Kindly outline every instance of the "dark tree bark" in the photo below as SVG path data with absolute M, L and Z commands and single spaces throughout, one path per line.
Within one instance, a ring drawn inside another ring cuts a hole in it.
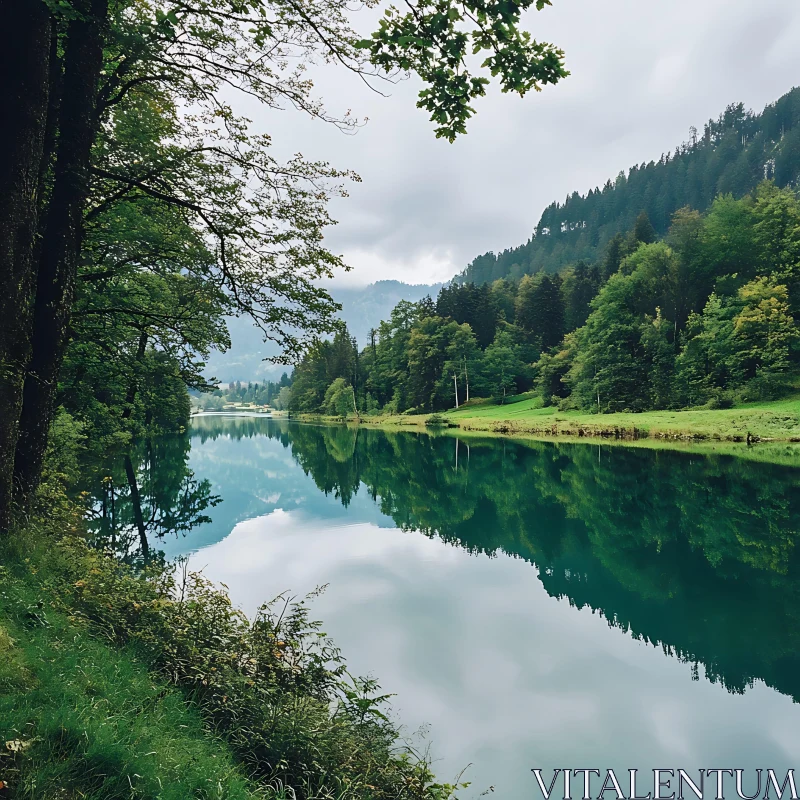
M 131 418 L 138 390 L 138 371 L 132 378 L 126 396 L 126 406 L 121 417 L 126 420 Z M 137 371 L 144 359 L 148 338 L 148 334 L 147 330 L 141 330 L 134 367 Z
M 147 532 L 143 516 L 139 491 L 134 468 L 129 454 L 125 453 L 124 462 L 125 470 L 131 496 L 131 500 L 135 523 L 139 536 L 142 553 L 146 560 L 149 556 L 149 545 L 147 537 Z
M 25 382 L 14 473 L 22 502 L 28 500 L 38 485 L 46 450 L 48 434 L 54 411 L 58 376 L 63 359 L 74 292 L 82 231 L 82 217 L 89 190 L 90 154 L 97 130 L 95 107 L 102 64 L 102 45 L 108 10 L 108 0 L 85 0 L 78 6 L 82 16 L 70 21 L 67 31 L 58 133 L 58 144 L 51 192 L 44 221 L 34 308 L 32 354 Z
M 0 531 L 8 530 L 12 520 L 14 456 L 18 438 L 25 371 L 31 356 L 32 302 L 36 278 L 36 261 L 34 255 L 36 244 L 38 192 L 42 167 L 49 94 L 49 58 L 51 42 L 51 17 L 44 3 L 27 0 L 4 0 L 0 5 L 0 93 L 2 97 L 3 123 L 0 129 L 0 300 Z

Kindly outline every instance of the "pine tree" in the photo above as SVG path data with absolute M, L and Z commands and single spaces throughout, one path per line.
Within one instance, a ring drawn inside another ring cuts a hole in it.
M 565 330 L 570 331 L 574 330 L 584 325 L 589 314 L 591 301 L 597 293 L 599 286 L 599 274 L 596 268 L 590 269 L 582 260 L 571 270 L 566 273 L 562 285 L 562 290 L 564 309 Z
M 657 234 L 646 211 L 642 210 L 636 220 L 633 230 L 633 239 L 637 242 L 645 244 L 651 244 L 657 240 Z
M 606 253 L 602 268 L 602 278 L 604 282 L 606 281 L 614 274 L 618 271 L 624 257 L 625 249 L 623 236 L 618 233 L 608 242 Z
M 516 320 L 518 325 L 531 336 L 541 349 L 548 349 L 561 341 L 565 332 L 564 304 L 560 289 L 561 285 L 561 277 L 540 273 L 535 276 L 527 276 L 521 281 L 516 302 Z
M 600 412 L 644 409 L 648 404 L 647 373 L 643 356 L 640 325 L 630 307 L 635 286 L 630 277 L 618 273 L 610 279 L 593 304 L 593 309 L 584 328 L 580 329 L 576 344 L 578 353 L 567 379 L 582 407 Z
M 647 318 L 642 326 L 641 340 L 648 369 L 649 407 L 656 409 L 668 409 L 674 400 L 673 384 L 675 369 L 675 346 L 670 340 L 674 326 L 662 316 L 661 309 L 656 308 L 656 318 Z

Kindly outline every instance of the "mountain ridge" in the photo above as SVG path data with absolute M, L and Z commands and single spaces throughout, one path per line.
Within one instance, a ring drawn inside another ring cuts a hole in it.
M 609 241 L 617 234 L 624 234 L 633 227 L 636 218 L 644 209 L 659 237 L 665 235 L 675 210 L 687 206 L 705 212 L 718 194 L 746 195 L 764 178 L 773 178 L 779 187 L 800 186 L 800 87 L 795 87 L 757 114 L 746 109 L 742 103 L 729 105 L 719 118 L 706 122 L 702 134 L 692 126 L 689 141 L 680 144 L 673 153 L 662 154 L 660 159 L 633 166 L 583 195 L 575 191 L 562 202 L 553 202 L 544 211 L 529 240 L 523 244 L 497 253 L 489 252 L 476 257 L 454 280 L 461 282 L 487 283 L 502 278 L 517 278 L 540 271 L 554 272 L 579 261 L 598 261 Z

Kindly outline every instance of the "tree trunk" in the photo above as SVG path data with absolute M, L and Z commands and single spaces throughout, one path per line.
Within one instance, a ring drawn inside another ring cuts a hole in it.
M 138 532 L 143 556 L 147 559 L 149 556 L 149 544 L 147 538 L 147 534 L 143 516 L 139 491 L 134 468 L 129 453 L 124 456 L 124 464 L 131 497 L 131 501 L 134 517 L 135 524 Z
M 80 9 L 82 16 L 69 23 L 64 59 L 63 85 L 60 110 L 58 149 L 54 168 L 53 185 L 44 224 L 34 309 L 32 355 L 24 387 L 22 411 L 15 460 L 15 479 L 23 502 L 28 500 L 38 485 L 54 410 L 58 377 L 63 358 L 72 303 L 81 241 L 83 209 L 88 195 L 90 154 L 97 127 L 95 106 L 102 61 L 102 47 L 108 0 L 85 0 Z
M 0 531 L 8 530 L 11 523 L 13 496 L 14 455 L 18 437 L 25 373 L 31 354 L 32 301 L 36 278 L 35 245 L 36 241 L 39 175 L 42 166 L 49 93 L 49 58 L 51 38 L 51 17 L 44 3 L 27 0 L 5 0 L 0 9 L 0 84 L 3 94 L 3 116 L 0 164 Z
M 127 393 L 125 402 L 126 406 L 121 419 L 130 419 L 132 415 L 136 398 L 138 391 L 138 372 L 132 377 Z M 143 329 L 140 334 L 134 368 L 137 372 L 143 361 L 146 352 L 146 348 L 148 341 L 148 332 Z

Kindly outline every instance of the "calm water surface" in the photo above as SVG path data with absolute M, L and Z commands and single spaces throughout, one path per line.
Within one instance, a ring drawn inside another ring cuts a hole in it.
M 800 557 L 795 546 L 800 532 L 800 470 L 720 457 L 604 446 L 511 442 L 315 426 L 263 419 L 209 416 L 196 419 L 188 436 L 142 444 L 130 457 L 142 499 L 148 546 L 171 557 L 189 553 L 191 565 L 228 586 L 234 601 L 250 612 L 286 588 L 300 596 L 325 583 L 329 586 L 312 608 L 347 656 L 351 672 L 374 675 L 394 698 L 393 710 L 416 745 L 429 746 L 439 775 L 449 780 L 468 764 L 472 798 L 494 786 L 493 796 L 510 800 L 539 797 L 530 768 L 582 768 L 800 768 Z M 132 561 L 141 556 L 142 541 L 133 521 L 127 473 L 121 461 L 108 464 L 92 479 L 98 536 L 112 537 Z

